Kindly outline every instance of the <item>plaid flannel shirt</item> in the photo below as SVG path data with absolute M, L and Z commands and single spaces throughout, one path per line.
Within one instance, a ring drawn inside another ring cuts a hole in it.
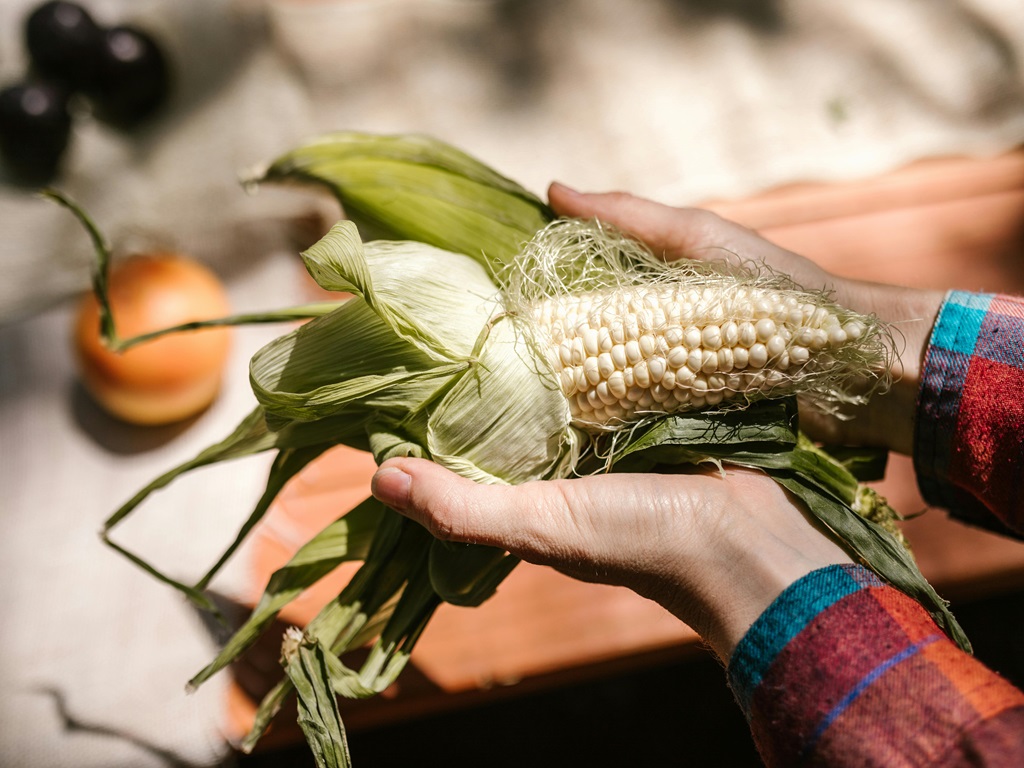
M 818 570 L 790 586 L 760 617 L 734 651 L 728 672 L 731 687 L 749 720 L 757 747 L 768 766 L 1024 766 L 1024 693 L 953 645 L 918 603 L 887 585 L 861 566 L 836 566 Z M 925 359 L 915 433 L 915 463 L 924 498 L 968 522 L 1021 536 L 1024 528 L 1024 299 L 951 291 L 939 314 Z

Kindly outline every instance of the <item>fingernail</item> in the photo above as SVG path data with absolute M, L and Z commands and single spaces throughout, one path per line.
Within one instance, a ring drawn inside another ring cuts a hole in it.
M 411 475 L 396 467 L 381 467 L 374 475 L 371 480 L 371 492 L 376 499 L 400 512 L 408 507 L 411 487 Z
M 582 193 L 575 189 L 560 182 L 555 181 L 550 184 L 549 193 L 556 190 L 561 194 L 570 197 L 581 197 Z

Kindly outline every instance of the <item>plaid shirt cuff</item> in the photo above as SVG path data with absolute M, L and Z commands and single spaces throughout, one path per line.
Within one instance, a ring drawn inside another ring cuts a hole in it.
M 1020 537 L 1024 536 L 1024 298 L 953 291 L 948 294 L 935 325 L 925 360 L 916 414 L 914 461 L 920 489 L 927 503 L 942 507 L 966 522 Z
M 851 766 L 1024 765 L 1024 693 L 960 650 L 942 633 L 923 607 L 861 566 L 834 565 L 810 573 L 787 588 L 757 620 L 734 651 L 728 671 L 729 682 L 750 723 L 753 738 L 766 766 L 822 765 Z

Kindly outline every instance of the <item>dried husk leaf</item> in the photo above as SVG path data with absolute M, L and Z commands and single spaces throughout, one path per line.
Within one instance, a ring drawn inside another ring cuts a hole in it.
M 498 321 L 493 324 L 481 345 L 478 363 L 463 375 L 430 415 L 426 445 L 434 461 L 476 482 L 514 484 L 530 480 L 569 474 L 583 438 L 570 428 L 567 403 L 548 375 L 539 373 L 528 346 L 524 344 L 511 321 Z

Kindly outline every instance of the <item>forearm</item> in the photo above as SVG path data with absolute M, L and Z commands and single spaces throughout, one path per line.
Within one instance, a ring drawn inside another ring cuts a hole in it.
M 761 755 L 769 767 L 803 764 L 838 766 L 881 766 L 1024 765 L 1024 694 L 952 644 L 916 602 L 881 582 L 867 570 L 853 566 L 834 566 L 815 572 L 792 586 L 762 615 L 737 648 L 729 667 L 730 684 L 749 721 Z

